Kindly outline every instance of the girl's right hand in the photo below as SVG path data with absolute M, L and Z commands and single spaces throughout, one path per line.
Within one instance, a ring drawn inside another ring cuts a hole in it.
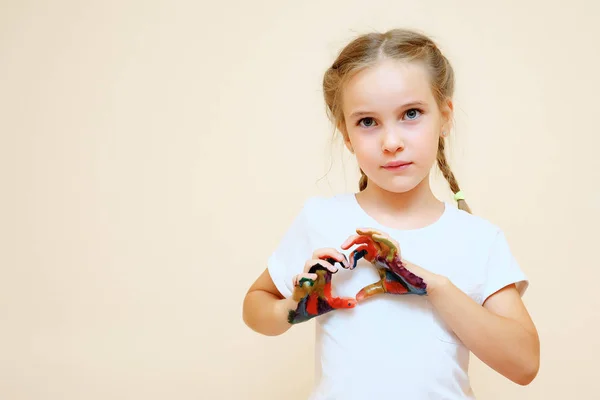
M 293 277 L 293 286 L 296 288 L 302 278 L 308 279 L 313 281 L 317 279 L 317 273 L 308 272 L 317 265 L 321 265 L 333 274 L 337 272 L 338 268 L 333 264 L 339 263 L 346 269 L 351 268 L 345 255 L 332 248 L 322 248 L 313 252 L 312 258 L 306 261 L 303 272 Z
M 303 322 L 336 309 L 343 308 L 353 308 L 356 304 L 356 300 L 352 298 L 346 298 L 332 297 L 331 282 L 332 274 L 336 273 L 338 269 L 334 264 L 338 263 L 344 268 L 351 268 L 345 255 L 332 248 L 323 248 L 315 251 L 310 259 L 305 264 L 303 273 L 298 274 L 293 278 L 294 290 L 292 297 L 296 303 L 296 310 L 289 310 L 288 321 L 293 324 Z

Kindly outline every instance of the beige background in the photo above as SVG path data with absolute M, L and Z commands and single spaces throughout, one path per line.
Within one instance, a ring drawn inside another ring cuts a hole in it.
M 400 26 L 422 29 L 436 39 L 457 71 L 456 123 L 451 149 L 452 165 L 475 213 L 503 226 L 516 257 L 532 281 L 525 300 L 538 326 L 542 344 L 542 364 L 538 378 L 526 388 L 512 384 L 475 359 L 472 364 L 473 386 L 480 399 L 519 399 L 598 398 L 599 315 L 598 228 L 600 222 L 598 96 L 600 91 L 597 2 L 576 0 L 567 3 L 540 1 L 266 1 L 258 2 L 110 1 L 0 1 L 0 399 L 133 399 L 305 399 L 312 381 L 313 323 L 298 326 L 281 337 L 263 337 L 249 330 L 241 321 L 242 298 L 306 197 L 356 189 L 356 167 L 338 142 L 331 143 L 331 128 L 325 115 L 320 85 L 322 74 L 342 46 L 357 34 Z M 439 196 L 448 199 L 448 189 L 436 174 L 434 185 Z

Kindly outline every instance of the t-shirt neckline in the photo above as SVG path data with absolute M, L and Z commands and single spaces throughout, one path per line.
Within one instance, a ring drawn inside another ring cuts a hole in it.
M 351 206 L 358 213 L 362 216 L 364 220 L 371 224 L 371 227 L 379 229 L 386 232 L 390 232 L 402 234 L 412 234 L 429 232 L 437 229 L 443 225 L 448 218 L 453 206 L 446 201 L 442 201 L 445 207 L 443 212 L 439 218 L 433 222 L 423 227 L 411 229 L 401 229 L 388 226 L 378 221 L 368 213 L 367 213 L 357 200 L 356 193 L 348 193 L 347 196 Z

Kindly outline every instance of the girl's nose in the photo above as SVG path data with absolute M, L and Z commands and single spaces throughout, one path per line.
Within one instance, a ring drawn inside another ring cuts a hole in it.
M 389 152 L 393 153 L 403 149 L 404 147 L 404 143 L 401 132 L 396 129 L 388 129 L 383 133 L 382 148 L 383 152 Z

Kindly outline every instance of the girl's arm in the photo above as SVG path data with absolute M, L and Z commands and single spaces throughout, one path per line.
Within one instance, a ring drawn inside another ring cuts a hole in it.
M 481 306 L 458 288 L 446 277 L 431 272 L 403 259 L 400 264 L 426 283 L 427 295 L 437 312 L 446 324 L 471 351 L 486 364 L 515 383 L 526 385 L 532 381 L 538 373 L 540 360 L 540 347 L 538 333 L 528 313 L 514 284 L 507 286 L 488 297 Z M 389 263 L 392 270 L 400 255 L 398 243 L 386 233 L 370 228 L 360 228 L 341 245 L 344 250 L 356 244 L 360 245 L 352 254 L 360 254 L 369 261 L 377 260 Z
M 246 325 L 256 332 L 269 336 L 276 336 L 284 333 L 292 326 L 288 322 L 288 314 L 290 309 L 295 309 L 297 305 L 293 298 L 287 299 L 280 293 L 273 282 L 267 269 L 266 268 L 249 289 L 244 299 L 243 306 L 243 319 Z
M 489 297 L 482 306 L 477 303 L 453 284 L 449 279 L 431 273 L 408 263 L 407 268 L 418 274 L 421 273 L 428 285 L 428 297 L 439 315 L 465 345 L 481 360 L 496 371 L 517 384 L 527 385 L 537 376 L 540 362 L 540 344 L 537 331 L 523 303 L 515 285 L 507 286 Z

